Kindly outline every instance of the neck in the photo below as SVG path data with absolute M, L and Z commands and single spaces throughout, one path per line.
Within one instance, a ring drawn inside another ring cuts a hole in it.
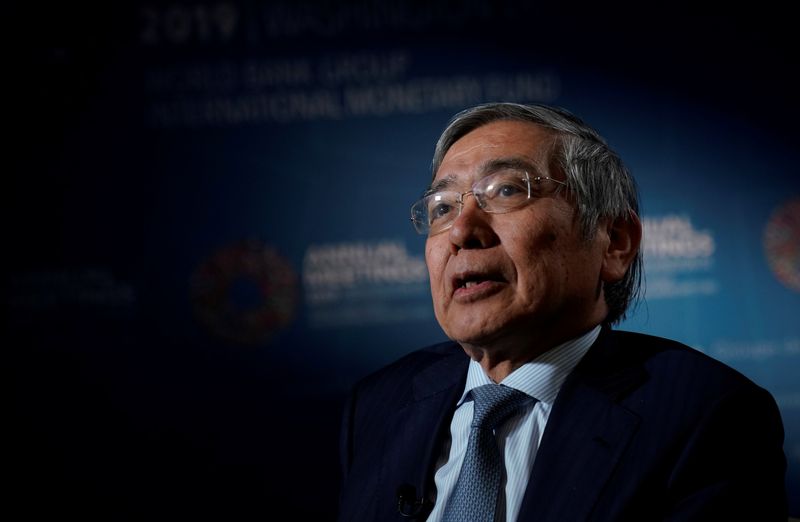
M 593 325 L 574 333 L 535 343 L 510 342 L 482 344 L 463 342 L 459 343 L 468 355 L 480 364 L 486 375 L 496 383 L 502 382 L 508 375 L 521 366 L 534 360 L 551 349 L 573 339 L 577 338 L 593 329 L 597 325 Z
M 524 364 L 533 360 L 540 355 L 546 352 L 550 347 L 546 347 L 534 349 L 528 349 L 521 352 L 499 349 L 494 346 L 490 347 L 473 345 L 466 343 L 460 343 L 462 347 L 471 358 L 479 363 L 484 371 L 494 383 L 499 383 L 515 370 Z

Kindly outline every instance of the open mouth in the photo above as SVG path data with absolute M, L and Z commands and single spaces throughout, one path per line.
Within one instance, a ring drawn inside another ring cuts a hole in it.
M 470 288 L 480 284 L 487 281 L 492 281 L 491 279 L 476 277 L 475 278 L 465 279 L 456 279 L 456 288 Z
M 476 290 L 487 287 L 493 286 L 497 283 L 502 283 L 506 280 L 499 275 L 487 274 L 467 273 L 453 279 L 453 286 L 454 292 L 469 290 Z

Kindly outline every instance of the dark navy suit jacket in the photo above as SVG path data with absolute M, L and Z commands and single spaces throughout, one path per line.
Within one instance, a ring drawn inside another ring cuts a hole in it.
M 665 339 L 604 328 L 600 336 L 565 382 L 555 402 L 539 447 L 518 520 L 539 522 L 604 521 L 787 521 L 782 420 L 772 396 L 736 371 L 691 348 Z M 413 353 L 361 381 L 354 389 L 344 413 L 341 446 L 343 473 L 339 518 L 341 522 L 362 521 L 425 520 L 435 500 L 434 470 L 457 402 L 463 392 L 469 359 L 459 345 L 445 342 Z

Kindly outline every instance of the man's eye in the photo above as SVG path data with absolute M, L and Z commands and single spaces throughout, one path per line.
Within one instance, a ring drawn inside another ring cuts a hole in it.
M 445 203 L 439 202 L 429 208 L 428 214 L 430 223 L 434 221 L 443 217 L 450 213 L 452 209 L 452 205 Z
M 486 192 L 486 196 L 490 199 L 505 200 L 518 199 L 521 197 L 527 197 L 528 193 L 527 186 L 512 180 L 506 180 L 489 186 Z
M 524 188 L 518 185 L 510 183 L 507 183 L 502 185 L 497 188 L 496 195 L 504 198 L 513 197 L 521 193 L 526 192 Z

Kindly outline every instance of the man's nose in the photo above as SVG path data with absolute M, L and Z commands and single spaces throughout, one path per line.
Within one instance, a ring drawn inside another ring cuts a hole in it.
M 491 225 L 491 216 L 481 209 L 475 196 L 471 192 L 463 195 L 461 208 L 459 216 L 454 220 L 449 232 L 449 237 L 453 253 L 465 248 L 487 248 L 494 245 L 498 239 Z

